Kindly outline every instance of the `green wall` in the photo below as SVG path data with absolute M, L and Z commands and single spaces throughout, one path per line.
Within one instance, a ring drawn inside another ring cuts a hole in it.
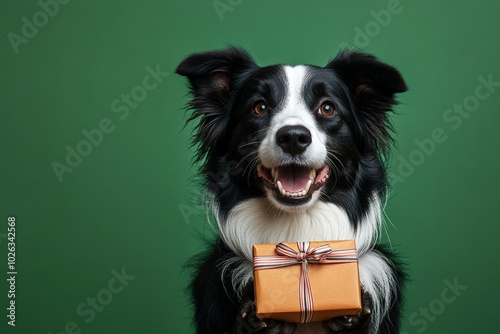
M 358 46 L 400 69 L 411 89 L 400 97 L 402 104 L 393 118 L 397 133 L 392 159 L 393 190 L 385 208 L 387 230 L 393 246 L 407 261 L 412 281 L 406 288 L 407 301 L 403 321 L 405 333 L 492 333 L 498 326 L 494 315 L 498 294 L 498 219 L 500 75 L 499 59 L 500 1 L 439 1 L 409 0 L 355 1 L 251 1 L 247 0 L 193 1 L 71 1 L 55 6 L 53 0 L 3 1 L 0 7 L 1 106 L 0 225 L 0 333 L 193 333 L 185 290 L 189 275 L 182 267 L 188 258 L 203 248 L 200 236 L 211 234 L 200 209 L 190 200 L 197 187 L 188 180 L 196 171 L 190 164 L 193 151 L 188 145 L 191 126 L 183 130 L 183 105 L 188 101 L 185 79 L 173 74 L 176 65 L 189 53 L 235 44 L 249 49 L 260 65 L 310 63 L 323 65 L 344 45 Z M 16 327 L 7 326 L 7 217 L 16 217 Z M 446 288 L 457 283 L 461 289 Z

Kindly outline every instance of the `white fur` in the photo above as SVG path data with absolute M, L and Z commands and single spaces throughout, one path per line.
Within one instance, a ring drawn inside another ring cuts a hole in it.
M 393 301 L 393 296 L 398 288 L 387 258 L 382 254 L 374 250 L 373 249 L 360 257 L 359 261 L 360 279 L 364 288 L 372 298 L 373 303 L 372 308 L 372 331 L 376 333 L 384 316 L 386 315 Z
M 218 221 L 218 225 L 221 236 L 227 246 L 234 252 L 247 260 L 252 262 L 252 246 L 256 244 L 281 242 L 334 240 L 355 239 L 360 254 L 368 250 L 375 240 L 380 222 L 380 207 L 378 197 L 374 200 L 367 216 L 362 223 L 363 227 L 355 232 L 345 211 L 333 203 L 327 203 L 320 201 L 315 201 L 311 207 L 291 212 L 279 210 L 267 198 L 252 198 L 239 204 L 231 210 L 226 221 Z

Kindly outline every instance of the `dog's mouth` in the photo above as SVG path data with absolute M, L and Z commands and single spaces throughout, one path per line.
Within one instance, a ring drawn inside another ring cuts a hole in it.
M 325 165 L 319 169 L 298 165 L 286 165 L 269 168 L 264 167 L 262 164 L 258 164 L 257 171 L 259 177 L 263 180 L 264 184 L 268 189 L 273 190 L 275 195 L 278 200 L 287 204 L 298 205 L 304 204 L 310 200 L 313 193 L 322 187 L 329 177 L 329 166 Z

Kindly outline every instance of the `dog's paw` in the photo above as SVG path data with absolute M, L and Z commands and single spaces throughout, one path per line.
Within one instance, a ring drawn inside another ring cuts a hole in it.
M 238 316 L 236 325 L 233 334 L 249 334 L 253 333 L 264 334 L 292 334 L 295 330 L 295 324 L 286 323 L 270 319 L 260 319 L 256 316 L 255 305 L 253 301 L 249 300 L 243 304 Z
M 331 319 L 323 323 L 323 327 L 326 333 L 331 334 L 363 333 L 369 322 L 369 314 L 359 314 L 361 315 L 347 316 L 339 317 Z
M 243 327 L 248 331 L 237 331 L 236 334 L 249 333 L 257 333 L 261 330 L 267 327 L 267 324 L 263 320 L 259 319 L 256 315 L 255 305 L 253 301 L 249 300 L 244 303 L 239 313 L 238 318 L 238 325 L 246 324 L 248 326 L 239 326 Z
M 372 309 L 372 303 L 371 298 L 367 292 L 363 292 L 362 299 L 363 306 L 360 315 L 345 316 L 334 318 L 327 321 L 323 322 L 323 326 L 325 333 L 329 334 L 360 333 L 365 333 L 369 325 L 371 317 Z

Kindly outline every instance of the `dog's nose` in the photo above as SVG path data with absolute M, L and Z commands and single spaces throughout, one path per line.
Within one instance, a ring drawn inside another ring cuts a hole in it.
M 276 134 L 276 141 L 278 145 L 283 149 L 283 151 L 292 155 L 297 155 L 305 151 L 311 142 L 311 134 L 309 130 L 303 126 L 283 126 Z

